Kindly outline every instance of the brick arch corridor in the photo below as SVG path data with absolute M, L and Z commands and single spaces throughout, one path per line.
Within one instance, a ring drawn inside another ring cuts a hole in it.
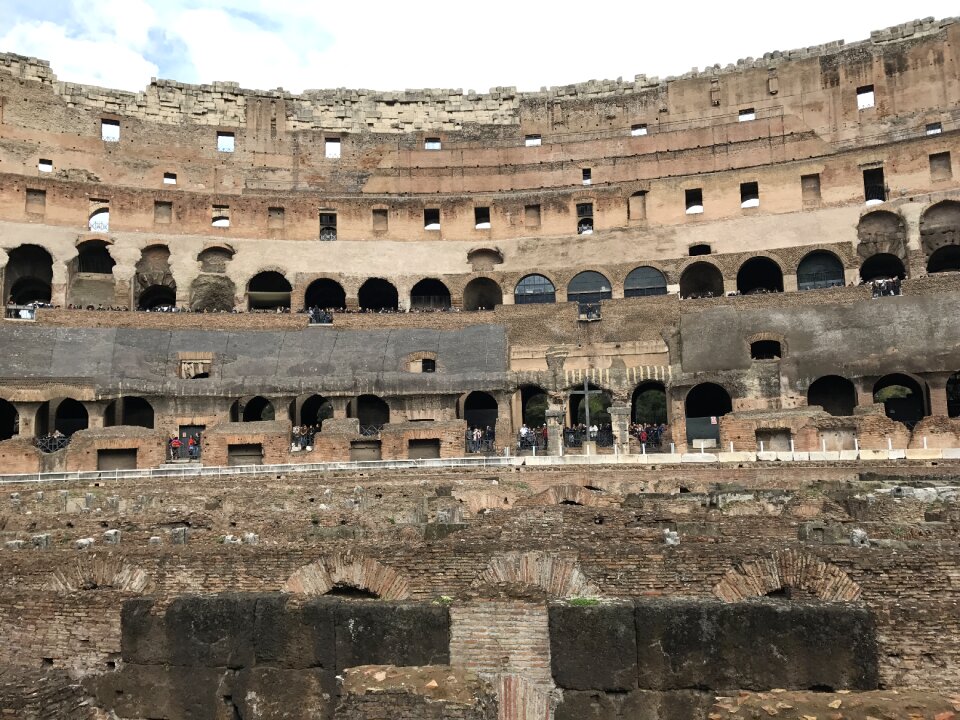
M 490 560 L 487 567 L 473 583 L 474 589 L 483 585 L 494 585 L 505 583 L 535 586 L 543 589 L 551 596 L 559 598 L 593 596 L 600 595 L 599 591 L 582 572 L 577 561 L 538 551 L 512 552 L 494 556 Z
M 109 556 L 91 555 L 80 559 L 70 567 L 58 570 L 53 573 L 48 583 L 48 588 L 60 593 L 69 593 L 99 589 L 109 589 L 132 593 L 144 593 L 153 587 L 152 578 L 141 568 L 127 562 L 121 558 Z
M 742 563 L 729 570 L 724 577 L 713 589 L 713 594 L 725 602 L 735 602 L 754 597 L 760 597 L 785 588 L 803 589 L 823 601 L 846 602 L 857 601 L 861 596 L 862 590 L 859 584 L 854 581 L 841 569 L 810 554 L 791 550 L 782 550 L 764 558 Z
M 410 598 L 409 585 L 407 579 L 395 570 L 374 559 L 363 556 L 346 553 L 336 553 L 321 558 L 296 570 L 284 583 L 283 590 L 290 593 L 308 595 L 324 595 L 338 586 L 345 586 L 370 592 L 384 600 L 401 600 Z

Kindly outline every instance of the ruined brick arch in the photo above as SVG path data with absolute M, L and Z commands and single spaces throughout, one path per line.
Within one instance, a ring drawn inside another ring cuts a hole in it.
M 899 214 L 886 210 L 876 210 L 863 214 L 857 226 L 858 243 L 857 248 L 858 256 L 863 259 L 879 254 L 890 254 L 902 259 L 906 257 L 906 222 Z
M 583 573 L 577 561 L 540 551 L 512 552 L 492 557 L 487 566 L 472 584 L 473 588 L 503 584 L 532 586 L 541 588 L 551 596 L 556 598 L 591 596 L 598 596 L 600 592 Z
M 374 559 L 361 555 L 354 555 L 347 553 L 336 553 L 321 558 L 296 570 L 285 582 L 282 589 L 289 593 L 314 596 L 323 595 L 338 587 L 345 587 L 365 591 L 385 600 L 402 600 L 410 597 L 408 580 L 394 569 L 384 565 Z
M 713 595 L 726 602 L 737 602 L 753 597 L 761 597 L 785 589 L 796 589 L 803 590 L 823 601 L 834 602 L 850 602 L 858 600 L 863 592 L 860 585 L 854 581 L 841 569 L 810 554 L 791 550 L 781 550 L 767 557 L 739 564 L 727 571 L 723 578 L 713 589 Z
M 518 505 L 531 506 L 550 506 L 564 504 L 573 504 L 587 506 L 594 506 L 603 504 L 601 495 L 597 492 L 578 485 L 567 484 L 553 486 L 542 492 L 517 502 Z
M 47 584 L 47 588 L 59 593 L 68 593 L 98 590 L 111 590 L 142 594 L 153 588 L 153 582 L 150 576 L 141 568 L 128 562 L 122 558 L 109 555 L 90 555 L 79 559 L 71 566 L 54 572 Z

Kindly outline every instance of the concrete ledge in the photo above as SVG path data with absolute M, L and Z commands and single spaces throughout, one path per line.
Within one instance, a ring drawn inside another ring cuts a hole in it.
M 855 450 L 844 450 L 839 452 L 839 460 L 850 460 L 854 461 L 860 459 L 861 459 L 861 451 Z
M 758 452 L 756 456 L 758 461 L 768 462 L 772 462 L 777 460 L 777 452 L 765 451 L 763 452 Z
M 718 461 L 718 456 L 710 453 L 689 453 L 681 455 L 681 463 L 710 463 Z
M 889 459 L 889 450 L 879 450 L 861 449 L 859 453 L 860 460 L 885 460 Z
M 826 452 L 809 452 L 809 461 L 836 461 L 840 460 L 841 452 L 832 452 L 828 451 Z
M 960 459 L 960 448 L 945 448 L 941 450 L 941 457 L 944 459 Z
M 720 462 L 755 462 L 757 459 L 757 454 L 753 452 L 724 452 L 718 453 L 718 458 Z
M 905 450 L 905 455 L 906 459 L 915 460 L 926 460 L 941 459 L 943 456 L 941 449 L 927 449 L 919 448 L 917 449 L 909 449 Z

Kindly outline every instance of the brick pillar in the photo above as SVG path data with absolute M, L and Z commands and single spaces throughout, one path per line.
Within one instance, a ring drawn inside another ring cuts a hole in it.
M 565 416 L 565 410 L 560 408 L 550 407 L 545 413 L 548 432 L 548 454 L 556 456 L 561 454 L 563 420 Z
M 930 405 L 930 415 L 948 417 L 948 412 L 946 386 L 948 380 L 950 376 L 945 374 L 938 374 L 936 375 L 929 375 L 925 378 L 928 386 Z
M 331 397 L 330 401 L 333 408 L 333 419 L 340 420 L 347 418 L 347 406 L 349 402 L 349 398 L 343 397 Z
M 13 403 L 18 415 L 18 431 L 16 437 L 36 437 L 36 416 L 42 403 L 30 402 L 15 402 Z
M 614 440 L 617 450 L 620 454 L 625 454 L 629 453 L 629 425 L 631 408 L 627 405 L 611 405 L 608 409 L 611 419 Z
M 104 427 L 104 414 L 108 401 L 84 401 L 82 403 L 88 414 L 88 429 L 99 429 Z

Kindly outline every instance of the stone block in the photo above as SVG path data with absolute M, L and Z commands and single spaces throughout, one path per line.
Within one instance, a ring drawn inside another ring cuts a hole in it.
M 885 449 L 881 450 L 865 449 L 861 449 L 859 452 L 859 458 L 862 460 L 885 460 L 889 459 L 889 451 Z
M 693 690 L 669 691 L 665 692 L 638 690 L 625 693 L 604 693 L 596 691 L 574 691 L 566 690 L 554 713 L 554 720 L 689 720 L 693 718 L 706 718 L 714 699 L 713 693 Z
M 450 660 L 450 619 L 448 607 L 407 603 L 363 602 L 338 602 L 335 636 L 337 670 L 366 664 L 419 665 L 448 664 Z
M 805 689 L 813 687 L 860 690 L 875 689 L 878 681 L 878 659 L 874 618 L 868 609 L 848 604 L 827 604 L 811 605 L 766 601 L 731 603 L 695 601 L 637 601 L 636 606 L 639 688 L 654 690 L 676 690 L 695 687 L 721 692 L 737 689 Z
M 555 683 L 563 689 L 623 692 L 637 688 L 637 636 L 633 603 L 581 607 L 564 604 L 552 604 L 549 609 L 549 616 L 551 668 Z
M 905 452 L 906 459 L 915 460 L 928 460 L 939 459 L 943 458 L 941 449 L 935 449 L 929 448 L 927 449 L 920 448 L 916 449 L 907 449 Z
M 685 463 L 710 463 L 718 461 L 718 455 L 711 453 L 685 453 L 680 457 L 680 462 Z
M 334 671 L 335 630 L 336 615 L 339 602 L 326 599 L 316 599 L 298 606 L 290 607 L 289 596 L 271 595 L 259 598 L 256 604 L 254 627 L 255 662 L 279 667 L 300 668 L 318 667 Z
M 722 452 L 717 454 L 718 458 L 720 462 L 753 462 L 757 460 L 756 453 L 750 452 Z

